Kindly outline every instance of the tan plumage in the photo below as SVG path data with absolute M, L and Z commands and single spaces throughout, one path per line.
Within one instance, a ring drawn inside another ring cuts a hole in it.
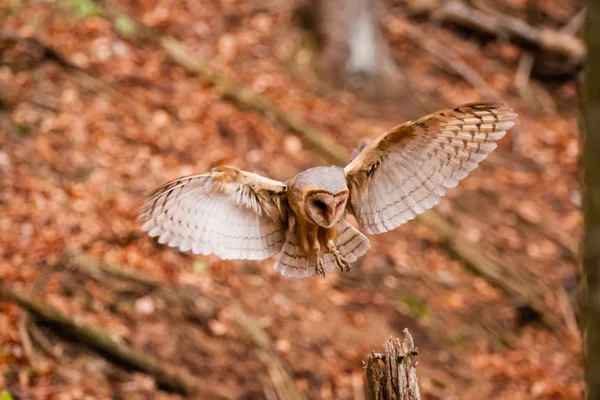
M 496 143 L 514 123 L 517 114 L 503 104 L 486 102 L 468 104 L 436 112 L 415 121 L 402 124 L 381 135 L 361 150 L 346 167 L 319 167 L 308 169 L 283 183 L 232 167 L 217 167 L 210 173 L 181 178 L 155 189 L 141 211 L 140 220 L 145 221 L 142 229 L 159 238 L 159 242 L 198 254 L 215 254 L 224 259 L 264 259 L 278 253 L 274 268 L 285 276 L 305 277 L 339 268 L 343 271 L 349 270 L 349 264 L 364 254 L 370 246 L 368 239 L 345 220 L 346 209 L 355 216 L 361 228 L 371 234 L 383 233 L 395 228 L 437 204 L 448 188 L 452 188 L 496 148 Z

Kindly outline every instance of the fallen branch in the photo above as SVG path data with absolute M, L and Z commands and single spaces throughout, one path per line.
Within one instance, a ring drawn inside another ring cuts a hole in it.
M 499 37 L 504 37 L 529 44 L 548 52 L 559 54 L 572 60 L 579 64 L 583 61 L 586 55 L 586 49 L 583 41 L 566 30 L 557 30 L 544 27 L 540 28 L 534 27 L 519 19 L 511 16 L 489 14 L 471 7 L 464 3 L 455 0 L 451 1 L 426 1 L 408 2 L 408 4 L 414 3 L 419 4 L 419 11 L 428 13 L 437 20 L 445 21 L 491 35 Z
M 540 315 L 544 321 L 550 325 L 556 325 L 556 312 L 546 303 L 546 299 L 551 295 L 550 291 L 547 287 L 524 271 L 499 259 L 483 252 L 458 233 L 454 226 L 434 213 L 429 212 L 418 217 L 420 221 L 437 232 L 459 259 L 463 261 L 463 265 L 484 278 L 492 285 L 503 291 L 509 298 L 513 306 L 527 313 L 527 308 Z
M 457 55 L 442 44 L 427 35 L 419 28 L 408 23 L 404 23 L 400 25 L 400 21 L 397 20 L 393 25 L 396 31 L 399 27 L 401 31 L 389 32 L 396 36 L 405 36 L 409 38 L 431 56 L 434 62 L 442 69 L 446 71 L 449 69 L 455 74 L 462 78 L 489 99 L 494 100 L 502 100 L 498 94 L 477 71 L 472 68 Z
M 420 393 L 418 383 L 418 379 L 415 367 L 417 363 L 414 359 L 418 356 L 418 352 L 414 345 L 412 337 L 407 328 L 404 331 L 404 339 L 391 339 L 386 342 L 385 347 L 385 354 L 381 354 L 373 352 L 369 355 L 366 368 L 367 383 L 369 400 L 420 400 Z
M 224 98 L 241 107 L 255 112 L 267 118 L 272 119 L 300 137 L 308 147 L 317 151 L 327 158 L 341 165 L 346 164 L 349 160 L 347 152 L 344 148 L 321 131 L 310 126 L 300 118 L 283 110 L 268 99 L 211 67 L 198 57 L 194 55 L 186 46 L 174 38 L 166 37 L 158 37 L 158 43 L 173 61 L 195 74 L 205 82 L 214 86 L 222 92 Z
M 218 308 L 216 302 L 193 287 L 171 286 L 147 276 L 146 274 L 105 262 L 74 251 L 67 251 L 64 256 L 64 262 L 69 266 L 73 267 L 90 276 L 96 278 L 103 276 L 108 276 L 142 285 L 183 301 L 185 305 L 189 306 L 193 311 L 193 315 L 190 315 L 193 319 L 204 324 L 218 312 Z
M 166 362 L 157 360 L 132 347 L 116 341 L 110 337 L 108 333 L 87 324 L 78 323 L 55 308 L 41 303 L 34 299 L 11 288 L 7 284 L 0 282 L 0 299 L 11 301 L 28 311 L 39 320 L 45 322 L 73 335 L 80 341 L 97 350 L 114 358 L 136 370 L 146 373 L 154 377 L 159 385 L 179 393 L 187 395 L 200 393 L 200 387 L 191 375 L 186 371 L 177 367 L 168 365 Z M 204 393 L 210 396 L 205 398 L 221 398 L 213 393 Z
M 546 223 L 542 218 L 538 223 L 525 218 L 515 207 L 511 207 L 506 210 L 516 217 L 522 222 L 528 225 L 543 236 L 551 240 L 560 246 L 568 257 L 574 261 L 578 261 L 580 253 L 579 247 L 580 239 L 575 235 L 570 234 L 564 230 L 558 229 Z M 482 189 L 478 192 L 494 201 L 497 204 L 500 200 L 498 194 L 490 190 Z
M 1 49 L 17 44 L 22 45 L 31 56 L 35 57 L 35 59 L 31 60 L 37 64 L 43 60 L 50 60 L 55 62 L 62 67 L 73 70 L 80 70 L 80 68 L 78 67 L 57 51 L 36 38 L 21 36 L 12 32 L 0 29 L 0 35 Z

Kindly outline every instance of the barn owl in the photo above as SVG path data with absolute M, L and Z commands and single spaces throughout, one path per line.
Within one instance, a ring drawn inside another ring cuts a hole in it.
M 496 148 L 496 143 L 513 125 L 517 114 L 501 103 L 482 102 L 468 104 L 435 112 L 416 121 L 403 123 L 384 133 L 354 153 L 348 166 L 320 166 L 306 170 L 284 182 L 274 180 L 230 166 L 217 167 L 208 173 L 183 177 L 167 183 L 151 192 L 147 201 L 140 210 L 140 220 L 145 222 L 142 228 L 161 243 L 197 254 L 214 254 L 223 259 L 261 260 L 277 254 L 274 269 L 283 275 L 293 277 L 306 277 L 337 269 L 348 272 L 351 264 L 366 253 L 370 246 L 369 239 L 345 219 L 347 211 L 352 214 L 363 231 L 369 234 L 378 234 L 392 230 L 436 205 L 449 188 L 453 188 Z

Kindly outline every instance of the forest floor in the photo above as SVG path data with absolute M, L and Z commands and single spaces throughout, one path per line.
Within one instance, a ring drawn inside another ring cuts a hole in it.
M 285 1 L 253 2 L 247 0 L 205 1 L 142 0 L 116 3 L 135 19 L 179 40 L 216 67 L 326 133 L 349 151 L 395 125 L 448 106 L 484 99 L 481 90 L 441 67 L 415 41 L 401 35 L 407 24 L 416 26 L 467 62 L 520 116 L 518 124 L 484 163 L 445 197 L 434 212 L 453 229 L 447 236 L 426 220 L 410 222 L 389 233 L 371 238 L 373 249 L 346 274 L 330 273 L 325 278 L 287 279 L 272 270 L 273 259 L 256 262 L 228 261 L 179 253 L 142 234 L 135 217 L 147 191 L 166 181 L 226 163 L 281 180 L 313 165 L 330 163 L 306 146 L 301 139 L 270 118 L 240 108 L 222 97 L 220 90 L 206 84 L 170 60 L 155 44 L 125 41 L 126 21 L 116 28 L 82 1 L 66 8 L 59 2 L 2 2 L 2 30 L 23 37 L 36 37 L 81 69 L 67 67 L 19 40 L 0 49 L 0 282 L 50 304 L 77 321 L 101 328 L 117 340 L 190 372 L 206 392 L 198 398 L 280 399 L 286 374 L 301 399 L 364 399 L 364 362 L 371 350 L 380 351 L 385 341 L 409 328 L 421 355 L 417 370 L 424 399 L 579 399 L 584 391 L 581 343 L 576 319 L 577 251 L 582 229 L 578 175 L 577 91 L 575 78 L 530 83 L 533 99 L 524 100 L 514 83 L 521 48 L 511 43 L 480 39 L 477 35 L 407 17 L 403 7 L 386 6 L 385 31 L 406 83 L 393 99 L 361 100 L 354 92 L 333 89 L 315 79 L 310 66 L 315 55 L 305 45 L 302 31 L 293 26 L 292 9 Z M 45 323 L 31 323 L 16 303 L 0 302 L 0 385 L 16 399 L 178 399 L 184 396 L 159 388 L 154 378 L 112 362 Z M 206 316 L 198 302 L 186 302 L 164 290 L 81 269 L 64 254 L 74 248 L 95 259 L 124 266 L 172 287 L 184 286 L 211 299 L 217 308 Z M 565 8 L 545 10 L 548 20 L 560 28 L 577 10 Z M 511 1 L 502 10 L 524 18 L 523 2 Z M 484 264 L 502 267 L 496 280 L 478 269 Z M 474 265 L 470 250 L 484 256 L 480 265 Z M 248 333 L 257 329 L 265 343 Z M 542 302 L 532 306 L 528 294 Z

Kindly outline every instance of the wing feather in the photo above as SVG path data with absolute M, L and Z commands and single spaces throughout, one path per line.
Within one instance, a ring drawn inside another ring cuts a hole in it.
M 402 124 L 385 133 L 364 148 L 344 169 L 350 190 L 350 209 L 363 229 L 370 234 L 382 233 L 393 229 L 438 204 L 448 188 L 453 188 L 472 171 L 497 147 L 495 142 L 503 137 L 512 126 L 517 115 L 511 109 L 500 103 L 483 102 L 467 104 L 433 113 L 416 121 Z
M 265 259 L 279 252 L 282 248 L 285 237 L 287 215 L 282 198 L 287 188 L 285 184 L 248 172 L 231 167 L 218 167 L 210 173 L 185 177 L 169 182 L 151 192 L 146 203 L 141 207 L 139 220 L 144 221 L 142 229 L 158 239 L 159 243 L 178 248 L 182 251 L 191 251 L 196 254 L 214 254 L 223 259 Z

